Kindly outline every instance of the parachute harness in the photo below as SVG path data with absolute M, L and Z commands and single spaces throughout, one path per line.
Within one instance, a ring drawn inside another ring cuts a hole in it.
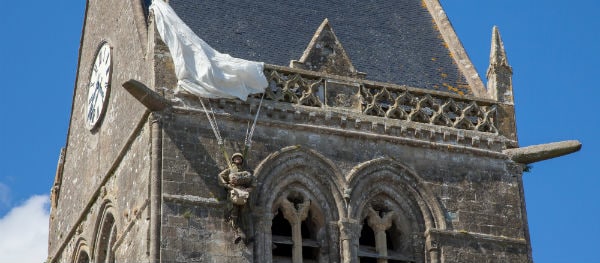
M 203 98 L 199 98 L 200 102 L 215 136 L 220 149 L 230 169 L 234 168 L 234 164 L 232 163 L 226 150 L 224 145 L 224 141 L 221 135 L 212 106 L 209 100 L 209 106 L 210 110 L 208 110 L 203 101 Z M 245 147 L 242 153 L 244 160 L 246 160 L 248 152 L 252 144 L 252 139 L 255 129 L 262 104 L 265 94 L 263 93 L 256 113 L 251 127 L 247 128 L 246 135 L 244 142 Z

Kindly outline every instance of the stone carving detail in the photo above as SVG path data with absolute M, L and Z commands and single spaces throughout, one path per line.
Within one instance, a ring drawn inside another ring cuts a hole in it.
M 282 102 L 287 102 L 302 105 L 316 107 L 320 107 L 324 104 L 322 103 L 323 91 L 323 82 L 321 78 L 311 79 L 294 73 L 288 74 L 272 70 L 266 70 L 265 74 L 267 77 L 269 85 L 266 90 L 265 98 L 271 100 Z
M 359 99 L 361 101 L 360 110 L 364 115 L 376 116 L 448 127 L 465 130 L 472 130 L 489 133 L 498 133 L 495 123 L 496 119 L 497 105 L 492 103 L 458 98 L 447 97 L 434 93 L 429 94 L 427 90 L 417 91 L 396 87 L 386 87 L 363 83 L 357 79 L 360 84 Z M 284 73 L 284 70 L 267 67 L 265 73 L 269 82 L 269 86 L 266 90 L 265 99 L 314 107 L 324 107 L 324 86 L 325 81 L 320 74 L 312 75 L 297 73 L 292 70 Z M 336 94 L 326 94 L 331 97 Z
M 382 258 L 378 258 L 378 263 L 386 263 L 388 262 L 386 258 L 384 258 L 388 256 L 386 235 L 385 231 L 392 227 L 393 219 L 396 214 L 392 211 L 385 213 L 380 218 L 379 212 L 375 210 L 371 207 L 369 207 L 369 212 L 367 221 L 369 226 L 373 229 L 375 236 L 376 250 Z
M 302 222 L 307 218 L 310 206 L 311 200 L 305 200 L 301 202 L 295 203 L 290 202 L 287 198 L 283 198 L 281 205 L 281 210 L 285 219 L 290 223 L 292 230 L 293 245 L 292 256 L 292 262 L 296 263 L 300 263 L 303 261 L 302 248 L 302 243 L 301 226 Z
M 416 94 L 407 90 L 403 90 L 380 87 L 372 87 L 362 86 L 361 92 L 364 102 L 363 104 L 364 108 L 363 113 L 367 115 L 384 117 L 428 124 L 451 127 L 456 129 L 473 130 L 491 133 L 497 133 L 498 131 L 494 124 L 494 120 L 496 115 L 496 105 L 480 105 L 475 101 L 459 101 L 452 98 L 446 98 L 429 94 Z

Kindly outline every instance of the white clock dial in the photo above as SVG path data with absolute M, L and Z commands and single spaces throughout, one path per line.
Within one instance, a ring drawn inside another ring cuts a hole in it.
M 98 51 L 93 65 L 88 89 L 87 104 L 85 115 L 87 127 L 91 130 L 97 127 L 99 122 L 103 116 L 110 86 L 111 70 L 111 47 L 105 42 Z

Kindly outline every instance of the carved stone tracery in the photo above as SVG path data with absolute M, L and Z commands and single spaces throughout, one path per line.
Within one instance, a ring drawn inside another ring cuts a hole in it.
M 439 126 L 451 127 L 456 129 L 469 130 L 497 134 L 497 104 L 486 101 L 480 101 L 470 98 L 461 98 L 454 96 L 445 96 L 438 92 L 430 92 L 426 90 L 419 90 L 402 86 L 382 86 L 358 79 L 346 80 L 344 81 L 353 84 L 347 87 L 352 90 L 354 85 L 358 85 L 359 89 L 356 100 L 361 102 L 355 110 L 365 115 L 382 117 Z M 336 94 L 327 91 L 326 83 L 334 79 L 334 76 L 329 76 L 318 73 L 312 73 L 272 66 L 266 66 L 265 71 L 269 84 L 266 90 L 265 99 L 279 102 L 283 102 L 312 107 L 343 106 L 339 103 L 330 103 L 326 106 L 324 100 L 334 101 L 339 100 Z M 329 99 L 325 96 L 335 96 Z M 340 86 L 335 88 L 341 90 Z
M 384 158 L 376 159 L 359 165 L 352 169 L 347 178 L 340 178 L 336 166 L 319 154 L 301 147 L 287 147 L 269 156 L 257 167 L 256 174 L 260 182 L 252 206 L 262 213 L 257 216 L 259 223 L 255 230 L 262 229 L 263 235 L 257 232 L 257 253 L 255 261 L 266 262 L 274 262 L 278 260 L 286 260 L 294 262 L 311 261 L 324 262 L 355 262 L 360 258 L 368 258 L 382 262 L 424 262 L 429 259 L 438 257 L 437 251 L 429 249 L 426 245 L 426 229 L 445 228 L 443 215 L 428 189 L 417 175 L 395 161 Z M 288 223 L 288 232 L 283 237 L 274 227 L 282 222 Z M 364 228 L 372 232 L 369 244 L 360 243 Z M 288 251 L 282 254 L 280 249 L 275 255 L 273 248 L 288 245 Z M 307 222 L 314 222 L 309 235 L 305 229 Z M 318 254 L 317 258 L 306 258 L 306 251 Z
M 292 263 L 301 263 L 303 260 L 302 248 L 303 242 L 303 238 L 301 232 L 301 225 L 303 220 L 307 219 L 309 211 L 311 200 L 302 200 L 298 202 L 291 203 L 287 197 L 282 199 L 280 209 L 282 212 L 285 219 L 291 224 L 292 232 L 293 251 L 292 252 Z
M 272 262 L 275 258 L 273 247 L 280 247 L 288 244 L 293 246 L 289 255 L 286 260 L 292 259 L 299 260 L 303 253 L 297 251 L 298 247 L 309 254 L 309 259 L 318 262 L 339 262 L 338 231 L 334 231 L 328 225 L 339 220 L 339 215 L 343 210 L 342 190 L 336 187 L 344 185 L 343 178 L 332 162 L 315 152 L 301 147 L 287 147 L 269 156 L 258 165 L 255 171 L 259 184 L 253 195 L 251 207 L 263 211 L 264 215 L 258 217 L 259 221 L 257 229 L 264 229 L 263 233 L 256 232 L 256 246 L 259 252 L 255 255 L 255 262 Z M 289 223 L 290 232 L 298 231 L 297 227 L 305 228 L 300 240 L 293 241 L 298 236 L 291 232 L 285 241 L 275 233 L 275 224 L 283 220 Z
M 386 212 L 375 211 L 372 207 L 369 207 L 369 210 L 367 218 L 367 222 L 369 226 L 373 229 L 375 237 L 376 249 L 377 252 L 381 258 L 378 258 L 378 263 L 387 263 L 388 251 L 387 246 L 386 231 L 392 227 L 393 219 L 395 215 L 394 211 Z M 380 213 L 384 215 L 380 217 Z

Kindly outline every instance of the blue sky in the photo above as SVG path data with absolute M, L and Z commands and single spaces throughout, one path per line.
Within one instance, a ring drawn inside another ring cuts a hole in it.
M 468 0 L 458 1 L 441 0 L 442 4 L 466 50 L 481 75 L 485 76 L 488 60 L 492 25 L 497 25 L 500 30 L 514 74 L 514 85 L 519 143 L 525 146 L 578 138 L 584 145 L 580 152 L 564 157 L 534 164 L 532 171 L 524 176 L 525 192 L 534 259 L 537 263 L 558 262 L 600 262 L 596 254 L 600 232 L 598 221 L 600 214 L 600 178 L 594 162 L 600 161 L 599 138 L 600 116 L 595 113 L 600 88 L 591 78 L 600 72 L 600 22 L 597 18 L 600 7 L 600 1 L 591 0 L 571 1 Z M 0 42 L 0 75 L 2 90 L 0 97 L 0 110 L 2 117 L 0 128 L 0 251 L 0 262 L 42 262 L 45 257 L 48 205 L 47 198 L 53 181 L 60 148 L 65 145 L 77 64 L 78 50 L 86 1 L 56 0 L 52 1 L 5 1 L 0 22 L 3 26 L 3 36 Z M 24 229 L 13 236 L 10 229 Z M 31 247 L 39 247 L 37 254 L 32 253 Z

